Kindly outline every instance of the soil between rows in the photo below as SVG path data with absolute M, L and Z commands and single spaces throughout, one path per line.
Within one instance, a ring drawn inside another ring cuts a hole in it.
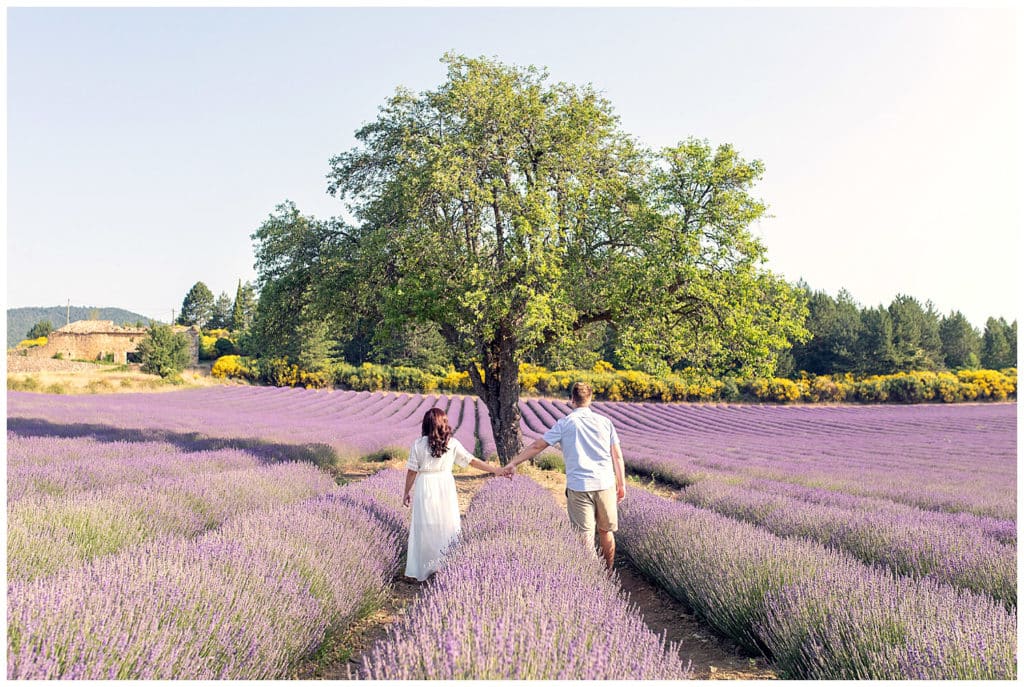
M 684 662 L 691 661 L 695 679 L 775 679 L 777 675 L 763 657 L 753 658 L 742 655 L 730 641 L 715 634 L 681 604 L 638 572 L 623 555 L 616 558 L 616 568 L 621 586 L 629 595 L 630 601 L 637 606 L 649 628 L 656 634 L 679 646 L 679 653 Z M 386 636 L 388 628 L 401 619 L 420 592 L 420 584 L 399 576 L 379 608 L 358 622 L 345 636 L 346 660 L 307 667 L 299 673 L 303 678 L 350 679 L 358 675 L 364 656 L 376 641 Z M 561 473 L 522 466 L 516 479 L 532 478 L 550 491 L 560 506 L 565 506 L 565 476 Z M 455 475 L 460 511 L 464 516 L 473 497 L 491 476 L 478 473 L 472 469 Z M 342 475 L 350 481 L 379 470 L 381 464 L 349 466 Z M 404 468 L 404 461 L 390 461 L 390 467 Z

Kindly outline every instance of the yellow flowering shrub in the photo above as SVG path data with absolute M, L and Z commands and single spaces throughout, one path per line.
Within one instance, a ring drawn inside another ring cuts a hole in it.
M 946 403 L 950 403 L 958 401 L 962 399 L 962 395 L 961 384 L 956 375 L 948 372 L 941 372 L 936 374 L 934 385 L 935 398 Z
M 201 334 L 199 338 L 199 358 L 203 360 L 209 360 L 217 358 L 216 342 L 219 337 L 205 334 Z
M 28 339 L 20 341 L 17 345 L 18 348 L 29 348 L 46 346 L 48 339 L 45 335 L 34 339 Z
M 781 378 L 772 378 L 770 379 L 755 379 L 750 382 L 750 390 L 758 400 L 784 403 L 800 400 L 801 392 L 800 386 L 792 380 Z
M 1016 395 L 1016 370 L 1011 368 L 1013 372 L 1012 376 L 993 370 L 962 370 L 956 374 L 962 384 L 973 385 L 977 390 L 977 398 L 1001 401 Z
M 244 363 L 240 355 L 227 355 L 219 357 L 212 367 L 211 372 L 212 376 L 219 378 L 227 378 L 252 379 L 252 372 L 249 366 Z
M 472 391 L 472 384 L 468 372 L 451 369 L 442 377 L 438 380 L 438 388 L 448 391 L 457 392 L 467 392 Z

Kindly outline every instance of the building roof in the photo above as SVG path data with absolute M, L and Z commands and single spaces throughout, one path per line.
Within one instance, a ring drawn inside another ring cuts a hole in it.
M 98 333 L 135 333 L 145 331 L 145 328 L 123 327 L 115 325 L 113 321 L 107 320 L 79 320 L 68 324 L 56 330 L 56 332 L 81 334 Z

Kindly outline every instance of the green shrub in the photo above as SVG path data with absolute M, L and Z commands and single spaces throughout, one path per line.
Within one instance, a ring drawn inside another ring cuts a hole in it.
M 925 400 L 925 386 L 920 378 L 912 374 L 900 374 L 889 376 L 884 382 L 889 401 L 899 403 L 918 403 Z
M 164 379 L 176 377 L 188 364 L 191 358 L 189 341 L 186 335 L 182 333 L 175 333 L 169 325 L 154 323 L 149 329 L 149 335 L 138 344 L 138 351 L 142 364 L 141 371 L 158 375 Z
M 543 452 L 535 458 L 534 462 L 537 467 L 543 470 L 549 470 L 565 473 L 565 464 L 563 454 L 554 452 Z
M 300 373 L 297 365 L 292 364 L 285 358 L 262 358 L 257 361 L 258 380 L 262 383 L 281 387 L 286 386 L 293 387 L 298 385 Z
M 389 368 L 389 373 L 392 388 L 399 391 L 430 393 L 438 388 L 438 379 L 428 372 L 415 368 L 399 366 Z
M 231 339 L 225 337 L 221 337 L 216 340 L 214 346 L 216 358 L 227 355 L 237 355 L 239 351 L 236 345 Z

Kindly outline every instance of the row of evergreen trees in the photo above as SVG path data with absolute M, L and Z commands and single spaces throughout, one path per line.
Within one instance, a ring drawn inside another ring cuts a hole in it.
M 250 283 L 239 280 L 234 301 L 225 291 L 215 298 L 212 292 L 204 282 L 200 281 L 193 285 L 184 298 L 180 314 L 176 319 L 176 323 L 185 326 L 199 326 L 201 330 L 224 329 L 235 331 L 245 331 L 250 327 L 257 308 L 255 287 Z
M 886 374 L 914 370 L 1002 369 L 1016 366 L 1017 323 L 990 317 L 980 332 L 958 310 L 941 316 L 930 301 L 923 304 L 911 296 L 899 295 L 887 306 L 863 307 L 844 289 L 835 298 L 823 291 L 816 291 L 800 282 L 808 307 L 806 326 L 812 337 L 778 353 L 777 376 L 793 378 L 804 372 L 815 374 Z M 203 282 L 197 282 L 186 295 L 178 323 L 209 329 L 229 329 L 242 354 L 257 357 L 286 358 L 306 370 L 320 370 L 332 361 L 408 366 L 438 371 L 452 363 L 441 336 L 426 325 L 410 324 L 384 341 L 374 338 L 375 322 L 347 323 L 343 334 L 322 318 L 306 316 L 306 309 L 269 290 L 257 299 L 253 285 L 240 282 L 234 302 L 225 293 L 215 299 Z M 529 361 L 553 369 L 590 369 L 598 359 L 609 361 L 619 369 L 616 333 L 602 324 L 586 331 L 573 344 L 542 351 Z M 686 366 L 686 361 L 674 361 L 676 370 Z
M 911 296 L 899 295 L 887 306 L 861 307 L 845 289 L 835 298 L 822 291 L 813 291 L 802 283 L 806 294 L 809 314 L 805 325 L 812 335 L 807 342 L 794 344 L 790 351 L 780 354 L 778 376 L 792 376 L 800 371 L 816 374 L 848 373 L 871 374 L 887 374 L 904 371 L 976 368 L 999 369 L 1016 366 L 1017 322 L 1008 323 L 1004 318 L 988 318 L 983 333 L 975 329 L 960 311 L 940 316 L 931 302 L 921 303 Z

